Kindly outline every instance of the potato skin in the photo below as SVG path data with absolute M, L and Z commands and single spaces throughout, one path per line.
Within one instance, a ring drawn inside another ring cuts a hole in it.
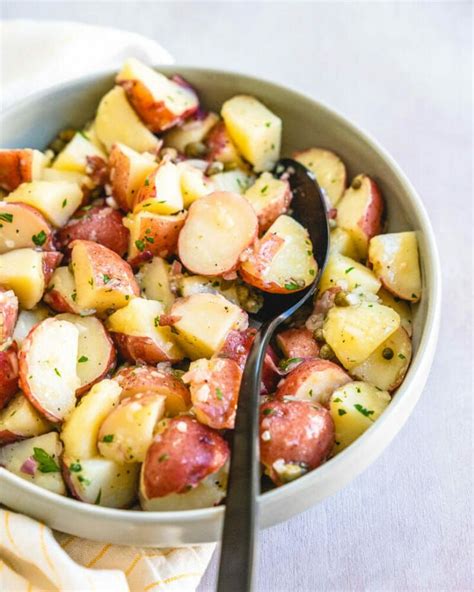
M 32 248 L 45 250 L 49 250 L 53 249 L 52 231 L 50 226 L 41 213 L 30 205 L 20 202 L 12 203 L 0 201 L 0 214 L 10 214 L 13 219 L 7 228 L 4 224 L 0 236 L 0 254 L 12 250 L 23 248 Z
M 129 231 L 122 223 L 122 216 L 119 211 L 110 207 L 102 206 L 98 206 L 87 210 L 81 209 L 77 213 L 65 226 L 58 231 L 57 236 L 60 249 L 70 256 L 70 245 L 74 240 L 79 239 L 93 241 L 106 247 L 123 257 L 127 251 L 129 238 Z
M 190 384 L 191 397 L 193 404 L 193 408 L 199 421 L 204 424 L 215 429 L 233 429 L 234 425 L 242 374 L 242 370 L 237 362 L 228 358 L 216 358 L 209 360 L 199 360 L 193 363 L 188 371 L 183 377 L 183 381 Z
M 142 392 L 151 392 L 164 395 L 166 396 L 166 411 L 168 415 L 174 415 L 187 411 L 191 405 L 191 400 L 189 390 L 184 384 L 169 371 L 159 370 L 153 366 L 142 365 L 144 366 L 130 366 L 122 368 L 117 372 L 113 378 L 122 388 L 121 400 Z
M 0 409 L 2 409 L 18 391 L 19 368 L 18 359 L 18 349 L 16 343 L 13 343 L 9 348 L 0 351 Z
M 49 251 L 43 253 L 43 270 L 45 285 L 46 286 L 49 282 L 55 270 L 60 264 L 63 258 L 63 254 L 59 252 L 53 251 Z
M 13 291 L 4 289 L 5 288 L 0 287 L 0 347 L 11 339 L 16 323 L 18 316 L 18 300 Z
M 182 493 L 194 487 L 207 476 L 216 472 L 225 464 L 229 457 L 229 448 L 224 439 L 216 432 L 210 428 L 201 424 L 195 419 L 185 416 L 170 419 L 164 431 L 156 435 L 148 450 L 142 469 L 142 476 L 143 494 L 145 498 L 163 497 L 171 493 Z
M 167 355 L 151 338 L 144 336 L 129 335 L 112 331 L 109 332 L 122 358 L 133 363 L 138 362 L 149 364 L 155 364 L 161 362 L 175 362 L 179 360 L 170 359 Z
M 32 181 L 33 150 L 29 149 L 20 149 L 18 150 L 0 150 L 0 188 L 10 192 L 16 189 L 22 183 Z
M 208 153 L 206 157 L 210 162 L 219 161 L 226 165 L 232 165 L 235 167 L 239 167 L 244 164 L 236 148 L 229 135 L 224 122 L 220 121 L 213 127 L 206 137 L 205 142 L 208 149 Z
M 304 327 L 300 328 L 291 328 L 281 332 L 276 336 L 276 341 L 284 356 L 289 359 L 296 358 L 311 358 L 319 356 L 320 347 L 313 337 L 313 333 Z
M 303 464 L 304 469 L 312 470 L 322 464 L 331 452 L 334 442 L 334 423 L 328 410 L 321 406 L 299 401 L 285 401 L 269 400 L 262 405 L 260 411 L 260 457 L 266 472 L 276 485 L 282 485 L 283 481 L 273 465 L 281 459 L 285 463 Z

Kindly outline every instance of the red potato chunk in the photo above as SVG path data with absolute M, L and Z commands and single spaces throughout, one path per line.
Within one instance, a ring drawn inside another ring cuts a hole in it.
M 18 390 L 19 376 L 18 351 L 16 343 L 14 343 L 7 348 L 0 351 L 0 409 L 3 409 L 8 403 Z
M 5 253 L 12 250 L 24 248 L 41 248 L 46 250 L 51 249 L 52 243 L 52 233 L 51 228 L 41 213 L 34 208 L 26 204 L 20 203 L 14 203 L 0 202 L 0 254 Z
M 165 404 L 167 416 L 174 416 L 188 411 L 191 406 L 191 401 L 189 389 L 181 380 L 172 374 L 171 370 L 162 370 L 152 366 L 131 366 L 120 369 L 113 378 L 119 384 L 122 389 L 121 399 L 145 392 L 150 392 L 166 396 Z
M 262 238 L 256 242 L 253 249 L 243 255 L 239 273 L 244 281 L 264 291 L 274 293 L 288 293 L 302 290 L 313 282 L 317 269 L 317 265 L 313 255 L 312 245 L 307 230 L 291 217 L 284 215 L 278 217 Z
M 18 392 L 0 412 L 0 446 L 47 433 L 53 429 L 52 425 L 41 416 L 22 393 Z
M 44 302 L 56 312 L 72 313 L 79 314 L 93 311 L 82 310 L 77 304 L 77 295 L 74 277 L 72 273 L 67 266 L 56 268 L 52 275 L 43 298 Z
M 188 371 L 183 377 L 183 381 L 190 384 L 191 397 L 193 404 L 193 408 L 199 421 L 204 424 L 215 429 L 233 429 L 234 425 L 241 380 L 242 370 L 237 362 L 228 358 L 215 358 L 210 360 L 203 359 L 193 362 Z
M 163 215 L 142 211 L 123 219 L 124 224 L 130 231 L 130 241 L 128 251 L 128 257 L 131 264 L 137 265 L 155 256 L 166 258 L 175 254 L 177 250 L 178 240 L 180 232 L 184 225 L 186 218 L 186 212 L 181 212 L 174 215 Z
M 94 207 L 89 209 L 84 208 L 78 211 L 75 215 L 65 226 L 58 231 L 57 236 L 59 248 L 69 255 L 71 250 L 70 245 L 76 239 L 93 241 L 106 247 L 123 257 L 127 251 L 129 240 L 129 231 L 122 223 L 122 216 L 119 211 L 109 207 Z
M 43 271 L 45 286 L 49 283 L 56 269 L 60 264 L 63 258 L 63 254 L 59 252 L 53 251 L 43 252 Z
M 181 153 L 184 153 L 188 144 L 202 143 L 206 136 L 211 129 L 219 121 L 219 117 L 214 113 L 205 113 L 200 110 L 189 118 L 181 125 L 172 129 L 165 135 L 164 140 L 165 146 L 174 148 Z
M 131 104 L 142 120 L 150 130 L 156 133 L 167 130 L 193 114 L 199 108 L 199 101 L 195 92 L 189 87 L 170 79 L 134 58 L 129 58 L 116 78 L 116 82 L 123 87 Z
M 142 210 L 159 214 L 173 214 L 183 209 L 183 198 L 181 190 L 181 175 L 179 167 L 168 159 L 164 159 L 146 178 L 144 182 L 136 194 L 133 203 L 133 209 L 135 213 Z
M 206 477 L 219 471 L 229 459 L 229 448 L 224 439 L 216 432 L 210 428 L 201 424 L 195 419 L 185 416 L 166 421 L 163 430 L 156 435 L 147 452 L 142 468 L 141 495 L 146 499 L 166 496 L 173 493 L 184 493 L 196 487 Z
M 375 181 L 366 175 L 362 174 L 354 178 L 350 186 L 344 193 L 338 204 L 336 221 L 338 226 L 348 232 L 351 237 L 361 259 L 365 259 L 367 255 L 369 242 L 372 237 L 381 233 L 384 210 L 384 202 L 380 191 Z
M 88 240 L 74 240 L 70 246 L 73 271 L 77 294 L 77 304 L 83 309 L 93 309 L 100 313 L 110 309 L 116 309 L 126 306 L 132 298 L 139 295 L 140 289 L 129 264 L 113 251 L 102 245 Z
M 338 155 L 331 151 L 320 148 L 312 148 L 302 151 L 296 152 L 293 156 L 296 160 L 308 168 L 314 174 L 319 185 L 329 199 L 332 207 L 336 206 L 341 198 L 346 188 L 347 176 L 346 169 L 344 164 Z
M 286 401 L 274 400 L 265 402 L 261 407 L 260 414 L 260 458 L 266 473 L 276 485 L 280 485 L 299 477 L 308 471 L 316 468 L 325 461 L 332 449 L 334 442 L 334 423 L 328 410 L 317 404 L 311 404 L 300 401 Z
M 242 252 L 254 241 L 257 235 L 258 225 L 257 217 L 252 207 L 246 199 L 237 194 L 226 192 L 215 192 L 197 200 L 191 205 L 187 219 L 179 236 L 178 245 L 179 256 L 184 266 L 189 270 L 195 273 L 207 276 L 216 276 L 236 269 Z
M 13 191 L 21 184 L 25 182 L 30 182 L 40 178 L 44 167 L 45 157 L 41 152 L 31 149 L 13 149 L 11 150 L 0 150 L 0 188 L 9 192 Z
M 291 328 L 281 332 L 277 335 L 276 340 L 277 344 L 281 350 L 285 358 L 289 359 L 298 358 L 303 358 L 303 359 L 316 357 L 319 355 L 320 347 L 314 338 L 312 332 L 304 327 L 300 328 Z
M 288 181 L 276 179 L 269 173 L 265 171 L 258 179 L 244 194 L 254 208 L 258 218 L 260 232 L 265 232 L 275 221 L 279 216 L 287 212 L 292 196 Z
M 31 331 L 23 343 L 19 353 L 19 369 L 20 387 L 33 405 L 43 416 L 53 422 L 60 422 L 66 418 L 74 408 L 76 401 L 75 391 L 80 387 L 80 380 L 76 371 L 79 331 L 72 323 L 54 318 L 48 318 L 36 325 Z
M 13 291 L 14 290 L 6 290 L 0 287 L 0 348 L 12 338 L 12 337 L 18 316 L 18 299 Z
M 220 120 L 212 129 L 207 136 L 205 142 L 208 150 L 207 159 L 211 161 L 218 161 L 223 163 L 228 168 L 234 169 L 237 168 L 245 168 L 243 161 L 235 145 L 231 139 L 224 122 Z
M 338 388 L 351 381 L 350 377 L 341 367 L 334 363 L 327 360 L 317 359 L 304 361 L 290 372 L 280 384 L 276 393 L 276 397 L 281 400 L 283 399 L 298 400 L 309 402 L 315 402 L 326 406 L 332 393 Z

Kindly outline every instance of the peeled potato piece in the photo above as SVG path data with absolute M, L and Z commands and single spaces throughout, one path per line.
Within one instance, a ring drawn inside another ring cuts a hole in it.
M 410 338 L 413 332 L 412 321 L 412 314 L 411 305 L 407 302 L 393 295 L 382 287 L 377 294 L 382 304 L 395 310 L 400 315 L 401 321 L 401 325 L 405 330 Z
M 184 154 L 187 144 L 202 142 L 210 130 L 219 120 L 217 114 L 211 112 L 203 115 L 199 112 L 185 121 L 183 124 L 170 130 L 164 137 L 164 142 L 165 146 L 174 148 Z
M 141 265 L 140 269 L 136 277 L 141 289 L 142 294 L 145 298 L 158 301 L 163 305 L 165 311 L 168 311 L 175 300 L 174 292 L 171 290 L 170 277 L 170 266 L 162 257 L 153 257 L 153 259 Z
M 199 293 L 188 297 L 177 299 L 170 309 L 173 331 L 177 341 L 191 359 L 209 358 L 220 350 L 229 332 L 233 329 L 245 329 L 247 325 L 247 316 L 242 309 L 230 302 L 221 295 L 205 293 Z
M 265 232 L 281 214 L 286 212 L 290 203 L 292 196 L 288 181 L 276 179 L 269 173 L 264 172 L 257 180 L 244 194 L 253 207 L 258 217 L 260 231 Z
M 85 240 L 76 240 L 71 244 L 72 252 L 72 264 L 77 294 L 77 302 L 80 307 L 86 309 L 94 309 L 100 313 L 108 309 L 116 309 L 126 306 L 131 299 L 139 294 L 139 288 L 129 264 L 113 251 L 97 243 Z
M 280 151 L 282 124 L 281 119 L 274 114 L 264 105 L 254 97 L 246 95 L 237 95 L 225 102 L 222 107 L 221 113 L 230 136 L 242 155 L 253 165 L 255 171 L 259 172 L 272 169 L 279 157 Z
M 139 190 L 143 185 L 147 177 L 158 167 L 155 158 L 149 153 L 140 154 L 122 143 L 117 143 L 112 146 L 109 158 L 110 178 L 112 189 L 112 195 L 122 210 L 127 211 L 132 210 L 134 202 Z
M 335 427 L 335 453 L 339 452 L 348 446 L 366 431 L 381 415 L 389 403 L 391 399 L 389 394 L 365 382 L 351 382 L 339 388 L 332 394 L 330 402 L 330 411 Z
M 360 259 L 365 259 L 367 255 L 369 240 L 374 236 L 381 233 L 384 208 L 384 203 L 379 189 L 375 181 L 368 176 L 362 174 L 354 178 L 351 185 L 344 193 L 337 205 L 337 225 L 347 231 L 353 240 Z
M 80 403 L 73 411 L 64 423 L 61 432 L 61 438 L 64 444 L 65 456 L 72 458 L 83 459 L 95 458 L 98 454 L 97 442 L 99 430 L 102 423 L 119 401 L 122 390 L 116 381 L 105 379 L 94 385 L 90 391 L 82 397 Z
M 45 287 L 45 278 L 43 266 L 43 253 L 29 248 L 14 250 L 0 255 L 0 285 L 13 290 L 19 301 L 21 306 L 26 309 L 31 309 L 41 300 Z
M 246 256 L 241 265 L 239 271 L 244 281 L 267 292 L 280 293 L 286 293 L 301 290 L 308 286 L 313 281 L 317 271 L 317 265 L 313 255 L 313 249 L 307 230 L 291 217 L 282 214 L 271 226 L 260 241 L 257 241 L 252 251 Z
M 30 182 L 41 178 L 46 159 L 45 155 L 38 150 L 28 149 L 2 149 L 0 152 L 0 188 L 8 192 L 14 191 L 18 186 L 25 182 Z
M 151 366 L 140 365 L 127 367 L 120 369 L 113 378 L 122 388 L 122 399 L 133 396 L 140 393 L 153 393 L 165 396 L 165 404 L 167 416 L 174 416 L 184 413 L 189 410 L 191 403 L 190 394 L 188 389 L 180 379 L 173 375 L 172 371 L 159 370 L 155 367 Z
M 210 177 L 210 180 L 217 191 L 223 191 L 240 194 L 244 194 L 247 189 L 255 182 L 255 176 L 246 171 L 239 169 L 237 169 L 215 174 Z
M 106 376 L 113 367 L 116 360 L 116 352 L 111 339 L 102 322 L 98 319 L 94 317 L 85 317 L 73 314 L 61 314 L 56 316 L 56 319 L 71 322 L 79 331 L 77 366 L 77 373 L 80 380 L 80 385 L 75 395 L 80 395 L 86 392 L 97 382 Z
M 280 399 L 293 400 L 299 400 L 318 403 L 327 406 L 331 394 L 339 387 L 351 381 L 350 377 L 341 367 L 334 363 L 327 360 L 318 359 L 304 361 L 300 364 L 285 377 L 279 385 L 275 396 Z
M 336 253 L 356 260 L 359 258 L 359 254 L 355 246 L 355 244 L 350 234 L 344 229 L 335 227 L 330 233 L 330 254 Z
M 121 401 L 118 406 L 113 409 L 101 425 L 98 436 L 98 446 L 100 454 L 104 457 L 119 463 L 127 463 L 144 462 L 147 450 L 153 440 L 156 423 L 164 416 L 166 396 L 147 392 L 133 395 Z
M 54 318 L 49 318 L 36 325 L 23 343 L 19 353 L 20 384 L 21 388 L 32 404 L 50 421 L 59 422 L 65 419 L 74 408 L 76 402 L 75 391 L 81 385 L 76 370 L 79 331 L 72 323 Z
M 77 132 L 70 141 L 58 155 L 52 165 L 53 169 L 76 172 L 86 174 L 87 165 L 88 165 L 87 159 L 95 156 L 105 160 L 106 156 L 104 152 L 90 141 L 84 132 Z
M 140 496 L 143 504 L 156 498 L 164 498 L 172 493 L 183 494 L 196 488 L 202 480 L 222 469 L 229 459 L 229 452 L 228 445 L 218 433 L 210 428 L 201 424 L 195 419 L 187 416 L 183 416 L 164 421 L 148 450 L 141 471 Z
M 294 158 L 309 169 L 315 176 L 318 184 L 328 197 L 332 207 L 336 206 L 343 194 L 346 187 L 347 176 L 346 169 L 344 164 L 337 154 L 328 150 L 320 148 L 311 148 L 294 154 Z
M 23 248 L 39 248 L 46 249 L 51 248 L 52 237 L 51 228 L 41 213 L 35 208 L 23 203 L 14 203 L 0 202 L 0 254 L 10 251 Z
M 78 184 L 64 181 L 34 181 L 30 183 L 24 183 L 6 197 L 4 201 L 11 203 L 23 203 L 33 207 L 39 211 L 53 226 L 62 227 L 81 204 L 83 197 L 82 191 Z
M 319 289 L 320 294 L 330 288 L 338 287 L 345 291 L 349 291 L 357 290 L 363 293 L 369 293 L 376 294 L 381 287 L 381 283 L 370 269 L 350 258 L 337 253 L 332 253 L 329 257 L 325 268 L 320 280 Z
M 62 446 L 56 431 L 4 446 L 0 450 L 0 465 L 21 478 L 31 482 L 40 487 L 61 495 L 65 495 L 66 491 L 60 467 L 60 461 Z
M 369 245 L 369 260 L 373 267 L 375 275 L 380 279 L 387 290 L 399 298 L 413 302 L 417 302 L 421 296 L 421 277 L 416 232 L 404 232 L 379 235 L 372 238 Z
M 129 58 L 125 63 L 115 81 L 124 88 L 131 103 L 143 122 L 147 125 L 149 129 L 156 133 L 164 131 L 175 125 L 194 113 L 199 107 L 198 97 L 190 87 L 179 84 L 134 58 Z
M 52 424 L 43 418 L 31 404 L 22 392 L 18 392 L 0 412 L 0 446 L 30 437 L 39 436 L 52 430 Z
M 182 359 L 184 355 L 169 327 L 160 325 L 160 316 L 165 312 L 162 304 L 156 301 L 139 298 L 135 298 L 125 307 L 113 313 L 107 320 L 107 326 L 122 356 L 126 359 L 133 362 L 139 361 L 151 364 L 166 361 L 175 362 Z
M 138 264 L 150 258 L 155 255 L 161 257 L 169 257 L 175 253 L 177 249 L 179 234 L 186 220 L 186 212 L 180 212 L 174 215 L 164 215 L 153 213 L 144 210 L 124 218 L 123 222 L 130 232 L 130 239 L 128 251 L 128 260 L 134 265 Z
M 98 139 L 102 142 L 107 150 L 110 151 L 115 143 L 121 143 L 140 153 L 148 151 L 153 152 L 160 148 L 161 142 L 142 122 L 128 101 L 126 93 L 122 87 L 116 86 L 103 97 L 99 105 L 95 122 L 95 128 Z
M 99 457 L 85 459 L 65 457 L 63 459 L 64 472 L 68 488 L 73 496 L 83 502 L 111 508 L 129 508 L 136 499 L 139 474 L 139 464 L 120 464 L 108 459 Z
M 146 178 L 144 182 L 137 192 L 133 202 L 133 208 L 135 213 L 145 209 L 148 212 L 159 214 L 173 214 L 183 209 L 183 198 L 181 192 L 181 177 L 180 170 L 177 165 L 170 161 L 164 160 Z
M 400 327 L 400 316 L 390 308 L 377 303 L 362 302 L 357 305 L 331 308 L 327 314 L 323 327 L 324 338 L 345 368 L 351 369 L 357 366 L 369 357 L 375 349 Z
M 196 200 L 215 191 L 216 187 L 210 178 L 205 176 L 204 172 L 192 165 L 187 161 L 183 161 L 177 165 L 180 172 L 180 185 L 183 199 L 184 207 L 187 208 Z
M 222 192 L 216 192 L 209 195 L 202 197 L 191 205 L 188 216 L 179 236 L 178 249 L 180 259 L 185 267 L 195 273 L 203 275 L 220 275 L 236 268 L 241 254 L 253 241 L 256 237 L 258 224 L 257 217 L 252 207 L 246 199 L 234 193 Z
M 401 327 L 385 341 L 361 364 L 351 369 L 351 375 L 360 380 L 370 383 L 383 390 L 391 392 L 397 388 L 403 380 L 410 364 L 412 353 L 412 348 L 410 339 L 405 330 Z

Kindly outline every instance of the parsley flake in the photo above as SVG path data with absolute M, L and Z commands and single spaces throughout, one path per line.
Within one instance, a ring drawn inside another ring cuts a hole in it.
M 32 236 L 32 240 L 35 245 L 38 246 L 42 246 L 45 242 L 47 238 L 46 232 L 42 230 L 37 234 Z
M 34 447 L 33 449 L 34 453 L 33 456 L 34 460 L 38 463 L 38 470 L 42 473 L 47 473 L 60 472 L 60 468 L 54 458 L 50 455 L 42 448 Z

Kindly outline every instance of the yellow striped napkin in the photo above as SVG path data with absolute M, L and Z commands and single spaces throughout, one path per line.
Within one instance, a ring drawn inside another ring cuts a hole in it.
M 207 566 L 215 548 L 215 544 L 163 549 L 153 549 L 103 544 L 51 531 L 48 527 L 28 517 L 0 508 L 0 591 L 5 592 L 151 592 L 194 592 Z

